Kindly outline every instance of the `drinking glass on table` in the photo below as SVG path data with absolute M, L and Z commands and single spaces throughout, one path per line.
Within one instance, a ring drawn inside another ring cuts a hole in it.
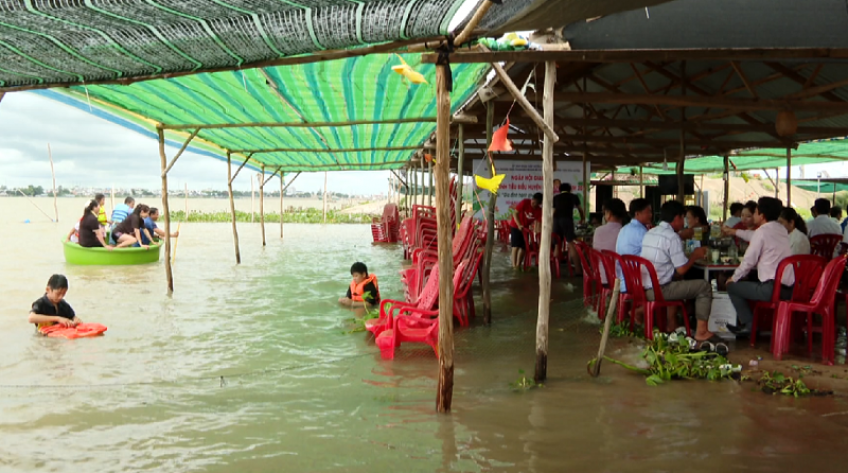
M 715 264 L 719 262 L 720 258 L 720 250 L 718 249 L 712 249 L 711 252 L 711 262 Z

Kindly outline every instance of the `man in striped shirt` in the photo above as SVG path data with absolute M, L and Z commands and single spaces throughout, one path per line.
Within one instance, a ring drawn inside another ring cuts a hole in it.
M 712 294 L 710 284 L 703 279 L 693 280 L 673 280 L 675 276 L 683 276 L 694 264 L 697 260 L 705 258 L 707 247 L 696 248 L 687 259 L 683 251 L 683 243 L 677 233 L 684 228 L 686 209 L 684 205 L 676 201 L 669 201 L 662 205 L 660 212 L 661 218 L 660 224 L 648 232 L 643 239 L 641 256 L 651 262 L 655 269 L 661 292 L 665 300 L 686 300 L 695 299 L 695 313 L 697 321 L 697 328 L 694 338 L 699 341 L 706 341 L 714 336 L 706 329 L 711 310 Z M 654 288 L 649 276 L 643 271 L 643 284 L 646 290 L 646 295 L 649 300 L 655 300 Z M 671 312 L 668 317 L 668 326 L 671 330 L 677 325 L 676 318 Z

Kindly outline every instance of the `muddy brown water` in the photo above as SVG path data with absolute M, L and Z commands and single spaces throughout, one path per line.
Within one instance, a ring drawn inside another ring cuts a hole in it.
M 738 383 L 678 382 L 651 388 L 639 377 L 607 364 L 598 380 L 588 379 L 584 366 L 597 349 L 597 327 L 576 322 L 584 311 L 562 280 L 555 281 L 548 382 L 544 387 L 518 393 L 510 387 L 522 370 L 533 371 L 537 283 L 534 275 L 513 274 L 503 253 L 496 253 L 494 325 L 456 330 L 456 387 L 452 415 L 434 414 L 437 363 L 431 349 L 404 345 L 395 361 L 384 361 L 365 334 L 344 334 L 354 314 L 335 306 L 348 283 L 350 262 L 363 259 L 379 275 L 384 297 L 399 296 L 400 249 L 371 245 L 368 226 L 288 225 L 283 244 L 269 224 L 268 246 L 261 250 L 258 225 L 240 224 L 243 264 L 236 267 L 227 224 L 184 224 L 175 266 L 176 294 L 165 297 L 163 265 L 103 268 L 66 266 L 58 241 L 66 226 L 8 218 L 0 233 L 5 252 L 0 260 L 0 318 L 5 328 L 0 334 L 0 472 L 150 471 L 187 472 L 374 471 L 634 472 L 657 471 L 838 471 L 848 442 L 848 402 L 840 397 L 793 399 L 764 395 Z M 26 319 L 30 303 L 41 295 L 46 280 L 53 271 L 67 274 L 72 285 L 67 298 L 83 319 L 110 327 L 104 338 L 68 341 L 36 337 Z M 632 359 L 638 351 L 630 349 L 612 355 Z M 14 213 L 0 203 L 4 217 Z

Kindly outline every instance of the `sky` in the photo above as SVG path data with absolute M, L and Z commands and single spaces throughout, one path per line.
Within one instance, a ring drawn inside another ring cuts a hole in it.
M 49 142 L 54 162 L 57 184 L 66 187 L 80 186 L 161 189 L 160 160 L 157 141 L 70 106 L 27 92 L 6 93 L 0 104 L 0 185 L 19 187 L 30 185 L 52 188 L 48 150 Z M 182 189 L 186 183 L 191 190 L 215 189 L 222 190 L 226 188 L 227 170 L 225 161 L 185 152 L 169 173 L 169 185 L 175 189 Z M 387 192 L 389 171 L 360 172 L 354 171 L 328 172 L 328 191 L 350 194 L 377 194 Z M 302 173 L 289 189 L 313 192 L 323 189 L 324 173 Z M 234 182 L 234 190 L 250 191 L 250 172 L 242 171 Z M 170 158 L 179 150 L 168 146 L 166 153 Z M 279 185 L 276 177 L 270 184 L 276 191 Z

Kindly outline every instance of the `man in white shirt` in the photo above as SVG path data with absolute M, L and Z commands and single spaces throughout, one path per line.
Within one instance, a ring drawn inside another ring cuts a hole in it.
M 727 286 L 727 292 L 736 311 L 738 322 L 736 327 L 730 329 L 742 336 L 749 335 L 753 316 L 748 301 L 766 301 L 771 300 L 775 282 L 777 267 L 782 260 L 792 255 L 789 236 L 785 228 L 777 221 L 782 210 L 782 201 L 771 197 L 761 197 L 758 202 L 758 208 L 754 215 L 754 221 L 758 228 L 751 237 L 750 244 L 740 265 L 735 271 Z M 791 299 L 794 274 L 790 267 L 784 273 L 782 280 L 781 299 Z M 753 269 L 757 270 L 758 281 L 742 281 Z M 829 219 L 828 213 L 824 213 L 823 218 Z
M 695 313 L 697 321 L 697 329 L 694 338 L 700 342 L 714 337 L 707 329 L 707 324 L 711 310 L 712 294 L 710 283 L 702 279 L 673 281 L 675 275 L 682 276 L 692 267 L 695 262 L 706 255 L 707 247 L 696 248 L 688 258 L 684 254 L 682 241 L 678 235 L 679 231 L 683 229 L 686 210 L 684 205 L 676 201 L 669 201 L 662 205 L 660 212 L 661 224 L 647 232 L 643 239 L 641 256 L 651 262 L 655 268 L 662 295 L 667 300 L 686 300 L 695 299 Z M 643 282 L 648 300 L 654 300 L 654 289 L 649 278 L 643 272 Z M 673 327 L 677 324 L 673 315 L 669 315 L 668 326 Z
M 843 234 L 840 224 L 834 221 L 830 216 L 831 204 L 827 199 L 820 198 L 815 200 L 814 207 L 816 217 L 807 224 L 808 228 L 808 236 L 811 238 L 817 235 L 826 234 Z

